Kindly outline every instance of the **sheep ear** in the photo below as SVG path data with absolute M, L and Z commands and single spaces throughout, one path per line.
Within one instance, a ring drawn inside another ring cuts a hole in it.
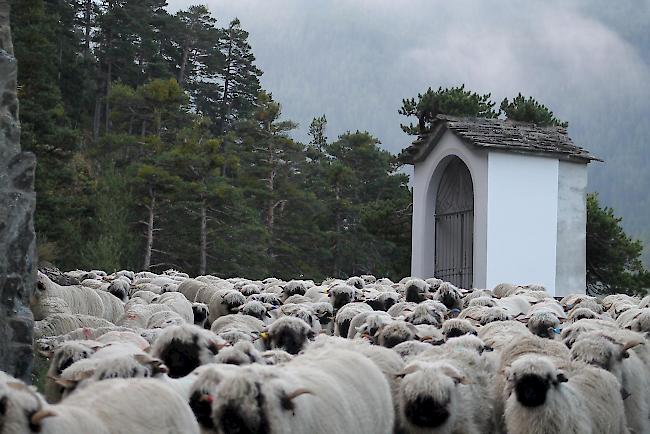
M 303 388 L 300 388 L 288 394 L 287 395 L 287 399 L 290 401 L 296 398 L 301 395 L 306 394 L 313 394 L 313 392 L 307 389 Z
M 57 416 L 57 414 L 50 410 L 40 410 L 33 414 L 30 419 L 30 423 L 32 426 L 39 427 L 42 423 L 42 422 L 45 418 Z
M 564 373 L 560 372 L 559 374 L 558 372 L 556 379 L 558 382 L 559 383 L 563 383 L 568 382 L 568 379 Z
M 402 378 L 407 375 L 416 372 L 418 369 L 419 368 L 415 365 L 410 365 L 407 367 L 401 372 L 395 375 L 396 378 Z
M 51 350 L 42 350 L 38 352 L 44 357 L 48 359 L 52 358 L 54 354 L 55 353 Z
M 70 389 L 75 387 L 78 382 L 78 381 L 66 379 L 58 378 L 53 378 L 54 382 L 65 389 Z
M 622 399 L 623 400 L 625 400 L 631 396 L 631 394 L 623 387 L 621 387 L 620 391 Z

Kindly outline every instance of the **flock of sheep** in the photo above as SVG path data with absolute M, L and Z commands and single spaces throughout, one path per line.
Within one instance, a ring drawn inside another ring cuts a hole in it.
M 369 276 L 327 280 L 318 285 L 306 280 L 281 281 L 272 277 L 259 282 L 240 278 L 196 277 L 170 270 L 160 275 L 151 273 L 80 271 L 64 273 L 79 284 L 62 287 L 40 272 L 33 302 L 36 347 L 50 360 L 44 393 L 0 372 L 0 433 L 87 434 L 195 433 L 252 434 L 290 433 L 513 433 L 650 433 L 650 352 L 644 342 L 650 329 L 650 296 L 642 299 L 617 294 L 600 299 L 583 295 L 571 295 L 558 302 L 537 285 L 521 286 L 501 284 L 492 289 L 463 290 L 438 279 L 406 278 L 397 283 Z

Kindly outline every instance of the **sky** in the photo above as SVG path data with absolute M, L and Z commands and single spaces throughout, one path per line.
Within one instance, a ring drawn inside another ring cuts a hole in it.
M 395 154 L 408 145 L 411 138 L 402 132 L 399 125 L 410 121 L 398 114 L 402 99 L 415 96 L 427 89 L 465 84 L 467 88 L 482 93 L 491 93 L 498 105 L 503 98 L 516 96 L 519 92 L 532 96 L 552 109 L 558 118 L 570 122 L 569 133 L 577 144 L 586 148 L 608 162 L 590 167 L 590 189 L 601 192 L 601 199 L 621 212 L 632 227 L 640 227 L 639 201 L 650 209 L 650 176 L 635 179 L 627 170 L 628 159 L 648 158 L 650 144 L 645 147 L 645 153 L 620 153 L 620 145 L 650 143 L 650 0 L 630 0 L 619 2 L 600 0 L 505 0 L 495 1 L 463 0 L 226 0 L 168 0 L 171 12 L 195 3 L 207 4 L 222 26 L 236 16 L 248 32 L 258 66 L 263 70 L 262 84 L 282 105 L 284 116 L 301 124 L 294 137 L 306 141 L 309 123 L 313 117 L 325 114 L 328 120 L 327 134 L 331 140 L 348 130 L 366 130 L 378 138 L 384 147 Z M 616 191 L 625 187 L 637 196 L 623 200 Z

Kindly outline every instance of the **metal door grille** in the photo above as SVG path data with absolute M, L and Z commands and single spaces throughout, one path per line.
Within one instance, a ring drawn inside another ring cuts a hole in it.
M 453 158 L 446 167 L 441 178 L 436 197 L 435 212 L 435 255 L 434 264 L 435 276 L 462 288 L 473 288 L 473 237 L 474 215 L 473 183 L 467 166 L 458 158 Z
M 449 282 L 461 288 L 472 288 L 473 266 L 473 210 L 468 210 L 457 212 L 439 214 L 435 215 L 436 229 L 436 240 L 435 273 L 436 277 Z

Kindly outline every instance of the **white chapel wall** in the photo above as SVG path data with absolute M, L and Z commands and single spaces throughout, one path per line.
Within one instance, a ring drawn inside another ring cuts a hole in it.
M 587 178 L 587 164 L 560 161 L 559 165 L 558 202 L 558 218 L 556 296 L 563 296 L 573 293 L 586 293 L 586 200 Z
M 557 159 L 492 151 L 488 157 L 488 168 L 487 245 L 487 274 L 486 285 L 489 289 L 502 282 L 521 284 L 535 283 L 544 285 L 551 295 L 555 293 L 556 275 L 556 252 L 558 205 L 558 183 L 559 163 Z
M 437 188 L 446 164 L 451 157 L 455 156 L 461 159 L 467 166 L 472 177 L 474 192 L 474 252 L 473 275 L 474 287 L 485 287 L 486 278 L 487 214 L 487 151 L 480 149 L 473 149 L 468 147 L 452 133 L 447 130 L 425 161 L 416 164 L 414 170 L 413 185 L 414 191 L 413 204 L 412 257 L 411 274 L 425 279 L 434 275 L 435 235 L 435 208 Z

